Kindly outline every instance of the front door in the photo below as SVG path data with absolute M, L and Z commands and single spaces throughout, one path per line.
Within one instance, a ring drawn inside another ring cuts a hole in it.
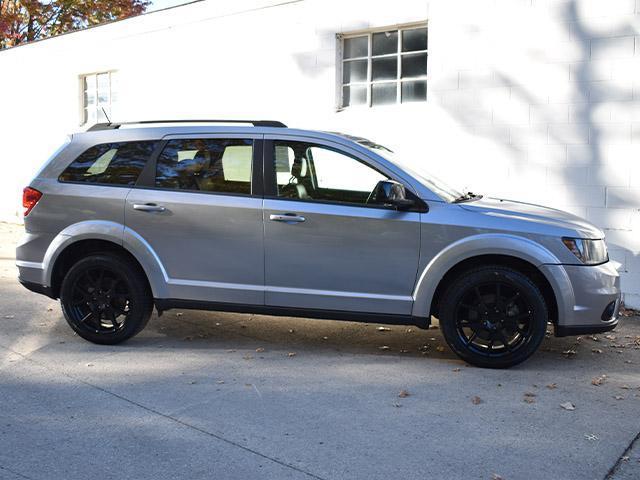
M 262 159 L 261 136 L 227 134 L 191 137 L 179 136 L 167 138 L 152 172 L 144 172 L 142 181 L 128 194 L 125 210 L 125 226 L 144 239 L 159 259 L 164 268 L 170 298 L 202 301 L 264 305 L 264 290 L 262 195 L 254 190 L 257 183 L 261 187 L 261 172 L 252 172 L 254 152 L 257 158 Z M 255 174 L 260 178 L 258 183 L 251 178 Z
M 413 305 L 412 292 L 415 284 L 419 257 L 420 235 L 420 214 L 416 211 L 399 211 L 380 205 L 372 204 L 369 197 L 377 182 L 390 177 L 356 152 L 346 152 L 343 147 L 326 142 L 311 142 L 307 139 L 274 139 L 265 141 L 265 190 L 264 213 L 265 251 L 265 303 L 271 306 L 409 315 Z

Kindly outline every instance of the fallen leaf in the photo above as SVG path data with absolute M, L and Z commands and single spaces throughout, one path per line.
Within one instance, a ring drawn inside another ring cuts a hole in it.
M 458 373 L 456 372 L 460 372 L 461 369 L 459 368 L 455 368 L 451 371 Z
M 576 355 L 576 351 L 572 349 L 568 349 L 568 350 L 562 352 L 562 354 L 568 357 Z
M 552 383 L 547 385 L 546 384 L 546 388 L 552 390 L 552 389 L 556 389 L 557 388 L 557 384 L 556 383 Z
M 191 336 L 186 336 L 188 337 L 184 337 L 183 340 L 188 341 L 192 341 L 193 339 L 193 337 Z
M 615 340 L 616 338 L 616 336 L 612 335 L 605 335 L 605 338 L 609 340 Z
M 188 383 L 192 385 L 197 383 L 197 381 L 191 381 Z
M 406 329 L 406 333 L 412 333 L 413 331 L 413 329 L 409 328 L 410 329 Z
M 294 331 L 293 329 L 289 329 L 288 332 L 289 333 L 291 334 L 295 332 Z
M 535 403 L 535 398 L 531 397 L 526 397 L 526 395 L 523 399 L 524 402 L 530 404 Z
M 591 336 L 590 339 L 595 342 L 598 342 L 599 340 L 600 339 L 596 336 Z
M 625 398 L 622 396 L 617 395 L 613 397 L 614 399 L 618 400 L 622 400 Z
M 391 331 L 391 328 L 381 326 L 376 329 L 376 330 L 382 332 L 387 331 Z
M 567 402 L 560 404 L 560 408 L 561 407 L 566 410 L 571 411 L 575 410 L 575 405 L 570 402 Z
M 434 330 L 439 329 L 439 326 L 435 325 L 430 325 L 429 328 L 429 330 Z
M 628 390 L 632 388 L 630 386 L 625 384 L 626 385 L 623 385 L 619 388 L 623 389 Z
M 445 351 L 445 348 L 443 346 L 439 345 L 436 348 L 437 351 L 441 353 Z
M 215 323 L 216 326 L 220 326 L 222 324 L 218 322 Z
M 215 383 L 219 384 L 223 384 L 226 382 L 223 380 L 219 380 Z
M 591 384 L 595 386 L 601 386 L 606 380 L 606 375 L 601 375 L 597 377 L 595 377 L 591 380 Z
M 92 367 L 95 365 L 92 363 L 87 363 L 86 366 L 88 367 Z
M 408 391 L 403 389 L 399 392 L 398 397 L 403 398 L 405 398 L 411 395 L 410 394 Z
M 476 396 L 472 397 L 471 401 L 474 405 L 478 405 L 482 403 L 483 401 L 479 396 Z
M 327 340 L 330 338 L 326 336 L 325 337 L 324 335 L 323 340 Z
M 491 480 L 505 480 L 504 477 L 501 476 L 495 473 L 493 473 L 491 477 Z
M 258 348 L 257 347 L 255 351 L 258 353 L 261 353 L 265 351 L 265 349 L 261 347 Z
M 247 354 L 242 357 L 242 358 L 246 360 L 250 360 L 254 358 L 252 355 L 248 354 Z
M 585 434 L 584 437 L 589 441 L 595 441 L 599 439 L 599 437 L 594 434 Z
M 379 347 L 378 346 L 379 350 L 388 350 L 391 348 L 388 346 L 384 345 Z
M 400 352 L 398 353 L 405 354 L 409 353 L 409 351 L 405 349 L 402 349 L 398 351 Z
M 14 319 L 15 317 L 15 315 L 5 315 L 4 318 L 7 319 Z
M 601 354 L 604 352 L 601 349 L 595 348 L 591 350 L 593 351 L 592 352 L 597 354 Z
M 297 355 L 295 352 L 289 352 L 288 355 L 288 357 L 293 357 Z
M 182 312 L 178 312 L 177 311 L 176 316 L 180 317 L 184 315 L 183 314 Z
M 225 351 L 228 353 L 233 353 L 237 351 L 234 349 L 229 349 Z
M 402 405 L 398 403 L 394 403 L 393 406 L 397 408 L 403 407 L 402 406 Z

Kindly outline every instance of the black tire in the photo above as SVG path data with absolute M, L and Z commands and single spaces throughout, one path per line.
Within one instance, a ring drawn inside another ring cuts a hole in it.
M 113 345 L 124 341 L 136 335 L 145 327 L 151 315 L 153 307 L 153 299 L 144 273 L 125 256 L 110 252 L 94 254 L 80 260 L 71 267 L 65 276 L 61 285 L 60 300 L 65 319 L 74 331 L 84 339 L 97 344 Z
M 440 327 L 449 346 L 460 358 L 473 365 L 488 368 L 509 368 L 522 362 L 528 358 L 537 350 L 545 336 L 549 316 L 547 305 L 541 292 L 532 280 L 523 273 L 507 267 L 492 265 L 470 270 L 459 276 L 448 286 L 439 304 Z

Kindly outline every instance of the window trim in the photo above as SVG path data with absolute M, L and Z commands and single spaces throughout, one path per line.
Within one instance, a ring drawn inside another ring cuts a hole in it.
M 275 168 L 274 147 L 274 142 L 296 142 L 307 143 L 330 149 L 347 156 L 371 168 L 392 180 L 401 183 L 407 192 L 414 197 L 416 203 L 414 207 L 402 212 L 413 212 L 424 213 L 428 212 L 428 204 L 418 196 L 407 182 L 368 157 L 339 144 L 322 139 L 302 136 L 270 135 L 265 135 L 264 143 L 263 168 L 264 173 L 263 178 L 264 198 L 274 200 L 349 207 L 367 208 L 388 211 L 397 211 L 393 208 L 380 205 L 354 203 L 312 199 L 301 199 L 282 197 L 278 196 L 277 177 Z
M 337 59 L 336 78 L 337 82 L 336 97 L 336 111 L 341 111 L 350 108 L 372 108 L 372 90 L 374 84 L 396 84 L 396 102 L 381 106 L 402 105 L 402 86 L 404 82 L 419 81 L 423 80 L 428 82 L 428 74 L 418 76 L 405 79 L 402 78 L 402 56 L 417 54 L 429 54 L 429 48 L 410 52 L 402 52 L 402 35 L 403 31 L 426 28 L 428 33 L 428 21 L 423 21 L 359 30 L 336 35 L 337 45 Z M 378 55 L 374 58 L 397 58 L 396 78 L 391 80 L 372 80 L 373 46 L 373 35 L 377 33 L 392 32 L 398 32 L 398 44 L 396 53 Z M 367 76 L 366 81 L 345 83 L 343 81 L 344 67 L 345 63 L 357 60 L 367 60 Z M 367 56 L 344 59 L 344 41 L 349 39 L 367 36 L 368 47 Z M 364 86 L 366 90 L 366 103 L 359 105 L 344 105 L 344 87 L 350 86 Z M 426 103 L 426 100 L 421 102 L 409 102 L 412 103 Z M 429 64 L 427 60 L 427 70 Z

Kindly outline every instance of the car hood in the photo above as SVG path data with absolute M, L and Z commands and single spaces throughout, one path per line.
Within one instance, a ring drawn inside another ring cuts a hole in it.
M 540 226 L 545 226 L 575 231 L 580 238 L 604 238 L 604 232 L 597 227 L 582 218 L 567 212 L 534 204 L 494 198 L 481 198 L 481 199 L 466 203 L 458 204 L 466 210 L 491 216 L 536 223 Z

